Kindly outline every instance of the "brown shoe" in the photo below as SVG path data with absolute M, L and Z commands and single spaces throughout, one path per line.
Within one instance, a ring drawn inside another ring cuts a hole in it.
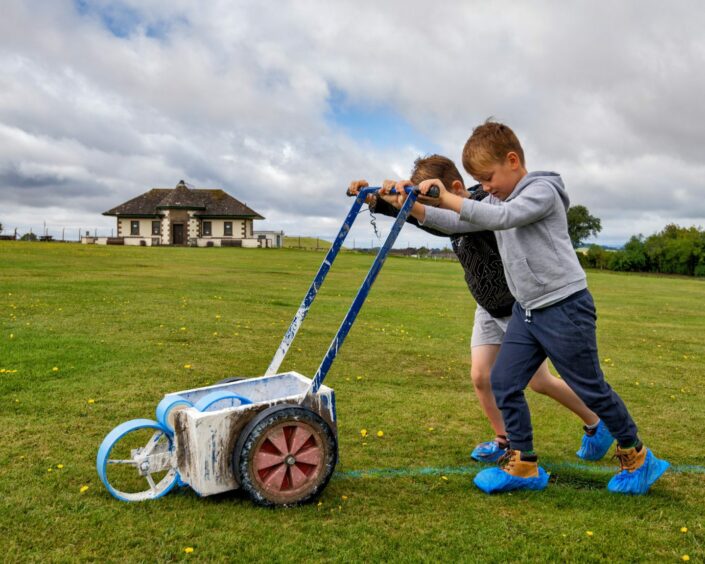
M 502 470 L 513 476 L 523 478 L 534 478 L 539 476 L 538 465 L 537 460 L 521 460 L 521 451 L 508 449 L 506 453 L 499 459 L 499 465 Z
M 647 448 L 642 445 L 640 451 L 637 451 L 636 447 L 624 448 L 617 446 L 614 457 L 618 459 L 620 463 L 621 469 L 623 471 L 633 472 L 641 467 L 646 460 Z

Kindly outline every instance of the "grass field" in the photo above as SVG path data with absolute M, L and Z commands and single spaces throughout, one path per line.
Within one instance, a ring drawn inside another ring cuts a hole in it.
M 95 452 L 111 428 L 128 419 L 154 416 L 154 408 L 165 393 L 212 383 L 228 375 L 256 376 L 263 374 L 323 255 L 290 249 L 274 250 L 99 247 L 70 244 L 0 243 L 0 388 L 5 405 L 0 411 L 0 527 L 3 561 L 168 561 L 172 560 L 341 561 L 679 561 L 686 554 L 693 563 L 705 559 L 705 460 L 700 442 L 705 424 L 705 283 L 699 280 L 589 272 L 589 282 L 597 303 L 600 353 L 608 379 L 628 404 L 646 443 L 675 466 L 644 498 L 612 496 L 605 489 L 615 462 L 578 464 L 574 455 L 582 433 L 578 419 L 544 398 L 529 393 L 540 460 L 553 474 L 547 491 L 488 497 L 474 488 L 472 478 L 479 468 L 467 460 L 470 447 L 491 434 L 472 395 L 469 379 L 469 334 L 474 306 L 457 263 L 389 258 L 325 383 L 336 389 L 341 459 L 337 471 L 318 504 L 284 510 L 259 509 L 236 493 L 201 499 L 185 488 L 152 502 L 130 505 L 111 498 L 95 472 Z M 313 375 L 372 258 L 346 252 L 334 266 L 282 368 Z M 360 438 L 363 427 L 373 436 Z

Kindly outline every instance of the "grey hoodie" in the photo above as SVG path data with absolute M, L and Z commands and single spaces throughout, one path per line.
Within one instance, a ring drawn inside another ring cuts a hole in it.
M 569 206 L 569 199 L 560 176 L 553 172 L 531 172 L 522 178 L 507 199 L 503 201 L 490 195 L 481 201 L 465 200 L 459 215 L 451 210 L 426 207 L 423 225 L 448 234 L 489 229 L 495 232 L 509 288 L 516 299 L 525 310 L 538 309 L 549 306 L 587 287 L 585 274 L 572 247 L 568 233 L 566 212 Z

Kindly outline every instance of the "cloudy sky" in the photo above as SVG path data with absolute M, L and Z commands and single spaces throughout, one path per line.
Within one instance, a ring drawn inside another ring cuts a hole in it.
M 350 203 L 343 195 L 350 178 L 366 178 L 375 184 L 388 177 L 407 177 L 415 156 L 439 151 L 457 161 L 471 129 L 490 115 L 513 126 L 525 146 L 528 169 L 552 169 L 562 173 L 574 204 L 583 204 L 603 222 L 599 243 L 621 244 L 634 233 L 652 234 L 670 223 L 705 226 L 705 11 L 699 1 L 547 2 L 310 1 L 154 0 L 3 0 L 0 22 L 0 222 L 7 229 L 59 231 L 97 228 L 107 234 L 115 222 L 100 213 L 154 187 L 173 187 L 181 178 L 197 187 L 221 187 L 266 217 L 256 228 L 284 230 L 288 234 L 334 236 Z M 401 233 L 400 244 L 440 244 L 410 227 Z M 373 236 L 366 214 L 350 237 L 367 246 Z

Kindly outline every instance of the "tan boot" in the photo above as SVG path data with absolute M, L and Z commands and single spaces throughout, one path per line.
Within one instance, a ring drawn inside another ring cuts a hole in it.
M 539 476 L 538 465 L 538 461 L 533 461 L 521 460 L 521 451 L 509 449 L 506 454 L 499 459 L 499 464 L 502 470 L 513 476 L 523 478 L 534 478 Z
M 623 471 L 633 472 L 642 466 L 646 460 L 647 448 L 643 446 L 640 451 L 637 451 L 636 447 L 624 448 L 617 446 L 614 456 L 619 459 L 620 464 Z

